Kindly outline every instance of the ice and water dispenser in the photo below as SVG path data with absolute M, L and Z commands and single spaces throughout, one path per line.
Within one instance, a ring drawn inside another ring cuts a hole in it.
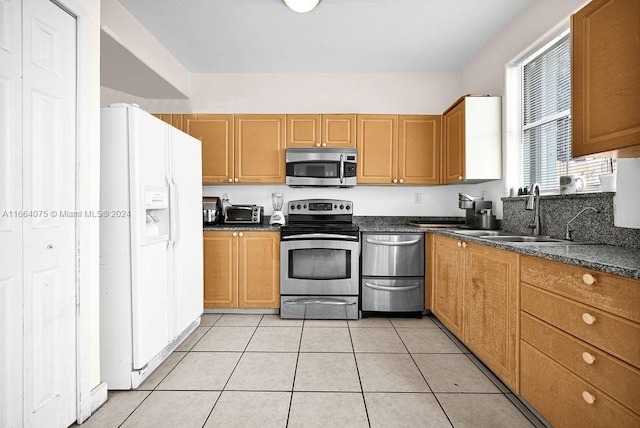
M 142 239 L 142 245 L 147 245 L 158 242 L 167 241 L 169 238 L 170 225 L 169 204 L 169 193 L 168 188 L 153 186 L 145 186 L 143 190 L 144 206 L 145 212 Z

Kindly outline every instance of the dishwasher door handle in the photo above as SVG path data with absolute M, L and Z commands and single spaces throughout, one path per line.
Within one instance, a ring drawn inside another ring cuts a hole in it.
M 383 241 L 372 239 L 367 238 L 365 242 L 376 245 L 395 246 L 403 246 L 412 245 L 420 242 L 421 240 L 422 239 L 418 239 L 409 241 L 401 241 L 397 242 L 389 241 Z
M 341 306 L 354 305 L 358 302 L 352 301 L 350 302 L 338 299 L 324 298 L 302 298 L 298 299 L 286 300 L 281 303 L 289 305 L 332 305 Z
M 365 282 L 365 286 L 377 290 L 387 291 L 394 292 L 400 292 L 413 290 L 420 287 L 421 285 L 420 283 L 412 285 L 406 286 L 397 287 L 385 286 L 378 285 Z

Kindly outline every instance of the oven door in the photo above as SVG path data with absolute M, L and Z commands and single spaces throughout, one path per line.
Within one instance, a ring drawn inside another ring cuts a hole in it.
M 281 241 L 281 294 L 286 295 L 358 295 L 359 281 L 359 242 L 351 240 L 333 239 L 331 234 L 307 234 L 309 238 L 291 237 Z

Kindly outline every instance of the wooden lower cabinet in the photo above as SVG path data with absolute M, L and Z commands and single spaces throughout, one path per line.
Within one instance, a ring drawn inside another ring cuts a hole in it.
M 635 415 L 618 404 L 601 391 L 574 374 L 523 340 L 521 346 L 521 372 L 520 395 L 557 428 L 574 427 L 579 428 L 588 427 L 637 428 L 640 424 L 640 419 Z
M 640 281 L 528 256 L 522 256 L 520 278 L 521 320 L 520 394 L 556 427 L 640 427 L 640 312 L 638 305 L 640 298 Z
M 513 390 L 518 391 L 518 316 L 519 312 L 518 299 L 518 255 L 507 251 L 442 236 L 437 235 L 433 237 L 431 273 L 432 295 L 431 310 L 438 319 L 468 347 Z
M 464 314 L 464 343 L 495 373 L 501 378 L 503 382 L 516 391 L 518 390 L 518 361 L 519 339 L 518 334 L 519 304 L 519 256 L 515 253 L 481 245 L 469 244 L 466 252 L 464 298 L 465 305 Z
M 280 301 L 279 289 L 280 271 L 279 233 L 266 231 L 243 231 L 239 232 L 225 231 L 205 231 L 204 236 L 204 302 L 205 308 L 278 308 Z
M 459 240 L 438 235 L 432 235 L 432 244 L 431 251 L 427 251 L 432 257 L 430 273 L 432 286 L 431 295 L 431 310 L 446 327 L 459 338 L 463 340 L 463 297 L 464 275 L 464 253 Z

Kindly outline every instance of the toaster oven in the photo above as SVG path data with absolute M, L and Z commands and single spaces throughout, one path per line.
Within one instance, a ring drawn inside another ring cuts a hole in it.
M 264 211 L 264 207 L 255 205 L 231 205 L 225 209 L 223 221 L 226 224 L 261 224 L 263 219 Z

